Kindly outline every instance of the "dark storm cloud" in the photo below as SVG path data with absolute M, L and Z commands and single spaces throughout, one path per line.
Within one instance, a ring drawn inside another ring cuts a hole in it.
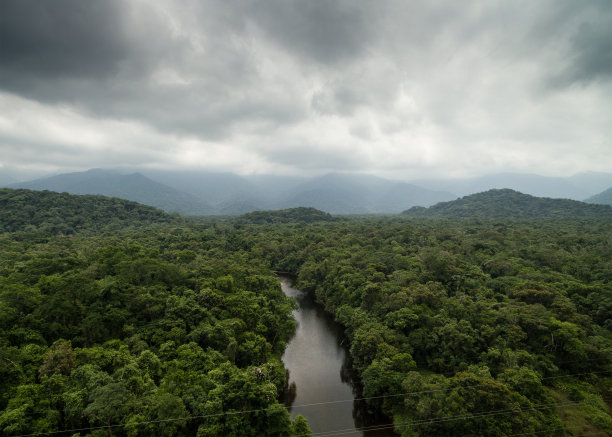
M 160 17 L 148 8 L 137 8 L 129 2 L 118 0 L 98 1 L 61 0 L 47 1 L 25 0 L 3 0 L 0 4 L 0 88 L 15 94 L 46 102 L 65 102 L 96 112 L 102 108 L 112 117 L 115 110 L 135 105 L 142 108 L 143 89 L 140 82 L 161 59 L 171 57 L 180 49 L 176 42 L 164 35 L 164 28 L 160 25 Z
M 26 75 L 32 77 L 43 77 L 49 79 L 63 76 L 76 77 L 104 77 L 116 71 L 118 63 L 128 55 L 129 49 L 125 44 L 126 37 L 118 1 L 88 2 L 64 0 L 45 1 L 29 0 L 3 0 L 0 4 L 0 65 L 4 80 L 12 75 Z
M 81 153 L 83 163 L 100 154 L 105 142 L 130 138 L 130 162 L 136 162 L 139 152 L 148 163 L 149 142 L 170 145 L 205 160 L 214 152 L 225 165 L 248 155 L 254 166 L 339 169 L 414 168 L 414 162 L 453 167 L 475 153 L 480 171 L 491 171 L 485 163 L 514 160 L 517 168 L 529 161 L 535 146 L 541 148 L 543 157 L 559 147 L 559 137 L 583 138 L 593 154 L 605 155 L 609 142 L 609 100 L 612 75 L 612 1 L 543 0 L 538 2 L 474 1 L 237 0 L 226 2 L 201 1 L 87 0 L 0 0 L 0 103 L 16 105 L 30 118 L 43 120 L 68 106 L 71 115 L 52 119 L 63 131 L 53 144 L 58 148 L 76 122 L 101 131 L 111 122 L 124 123 L 121 136 L 101 137 Z M 0 111 L 0 149 L 11 143 L 12 156 L 29 141 L 41 148 L 46 139 L 28 134 L 37 123 L 24 123 L 19 111 Z M 575 124 L 569 133 L 568 120 Z M 51 125 L 45 132 L 55 134 Z
M 573 52 L 570 65 L 567 68 L 566 75 L 567 79 L 577 82 L 585 83 L 597 80 L 610 80 L 612 77 L 612 27 L 612 2 L 608 2 L 608 12 L 606 20 L 597 19 L 593 21 L 587 21 L 580 24 L 574 36 L 571 40 Z
M 260 0 L 242 3 L 246 8 L 247 15 L 273 41 L 299 56 L 318 63 L 337 65 L 360 55 L 367 49 L 375 30 L 375 9 L 363 3 L 347 0 L 298 1 L 270 0 Z M 245 10 L 238 12 L 244 14 Z
M 303 116 L 301 106 L 288 103 L 287 96 L 273 96 L 260 92 L 258 75 L 244 35 L 245 10 L 252 6 L 244 4 L 238 11 L 209 3 L 185 2 L 192 9 L 174 17 L 171 3 L 157 9 L 138 3 L 121 1 L 87 2 L 79 0 L 66 0 L 47 2 L 9 0 L 1 3 L 0 24 L 0 89 L 45 102 L 69 103 L 93 115 L 112 118 L 130 118 L 149 123 L 163 130 L 198 134 L 210 138 L 221 138 L 231 134 L 231 127 L 244 121 L 271 120 L 275 123 L 286 123 Z M 186 75 L 185 83 L 158 83 L 165 70 L 177 75 L 179 81 Z M 181 20 L 191 24 L 188 30 L 181 29 Z

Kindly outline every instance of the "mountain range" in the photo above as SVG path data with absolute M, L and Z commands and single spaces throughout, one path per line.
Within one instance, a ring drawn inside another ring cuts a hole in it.
M 173 188 L 150 179 L 139 173 L 125 174 L 109 170 L 93 169 L 84 172 L 68 173 L 9 185 L 9 188 L 20 188 L 34 190 L 47 190 L 57 192 L 66 192 L 72 194 L 85 194 L 102 195 L 124 199 L 159 208 L 169 212 L 175 212 L 186 215 L 207 215 L 213 213 L 213 209 L 203 201 L 195 196 Z
M 595 195 L 612 186 L 612 173 L 583 173 L 566 178 L 554 178 L 537 175 L 505 173 L 470 179 L 422 179 L 410 183 L 361 174 L 329 174 L 311 178 L 269 175 L 242 176 L 231 173 L 156 170 L 136 168 L 128 171 L 94 169 L 82 172 L 68 173 L 17 183 L 0 178 L 0 184 L 12 188 L 22 188 L 82 194 L 97 194 L 126 199 L 185 215 L 237 215 L 259 210 L 274 210 L 301 207 L 313 207 L 331 214 L 395 214 L 415 206 L 429 207 L 440 202 L 450 201 L 462 196 L 495 188 L 510 188 L 533 196 L 581 200 L 589 198 L 589 202 L 602 203 Z
M 9 185 L 10 188 L 22 188 L 36 190 L 46 190 L 76 194 L 99 194 L 131 200 L 172 212 L 188 215 L 236 215 L 258 210 L 272 210 L 299 207 L 312 207 L 333 214 L 399 213 L 407 207 L 418 205 L 428 206 L 438 202 L 457 198 L 453 193 L 430 190 L 414 185 L 366 175 L 331 174 L 310 179 L 276 176 L 257 176 L 246 178 L 229 173 L 164 172 L 154 171 L 123 174 L 113 170 L 94 169 L 83 172 L 69 173 Z

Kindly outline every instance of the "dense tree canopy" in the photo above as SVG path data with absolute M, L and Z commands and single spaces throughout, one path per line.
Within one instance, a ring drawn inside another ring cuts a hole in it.
M 612 432 L 609 404 L 612 393 L 612 239 L 612 223 L 606 220 L 463 221 L 383 219 L 347 219 L 336 223 L 250 229 L 256 236 L 254 247 L 263 246 L 273 266 L 298 272 L 298 287 L 311 292 L 346 329 L 354 368 L 361 375 L 364 396 L 369 397 L 372 408 L 381 408 L 393 418 L 401 435 L 499 435 L 525 433 L 544 435 L 576 435 L 589 431 Z
M 565 199 L 556 199 L 536 197 L 518 192 L 510 189 L 493 189 L 485 192 L 469 195 L 459 199 L 447 202 L 442 202 L 428 208 L 418 207 L 412 207 L 401 214 L 412 217 L 477 218 L 486 220 L 495 219 L 520 219 L 549 218 L 562 219 L 589 218 L 593 219 L 602 218 L 612 219 L 612 206 L 597 204 L 606 202 L 595 202 L 591 204 Z
M 155 208 L 122 199 L 91 195 L 82 196 L 46 191 L 40 192 L 22 189 L 15 190 L 6 188 L 0 188 L 0 232 L 35 231 L 53 234 L 72 234 L 76 232 L 91 231 L 115 230 L 127 226 L 140 226 L 155 223 L 170 223 L 180 221 L 177 217 L 171 216 Z
M 335 219 L 329 214 L 311 207 L 300 207 L 281 210 L 269 211 L 255 211 L 244 214 L 235 220 L 238 223 L 264 224 L 275 223 L 309 223 L 323 221 L 334 221 Z
M 612 224 L 608 219 L 528 220 L 446 220 L 398 218 L 347 218 L 311 222 L 272 214 L 270 220 L 220 219 L 186 221 L 147 208 L 131 216 L 128 205 L 115 200 L 39 193 L 40 197 L 19 203 L 42 205 L 27 215 L 14 202 L 1 213 L 5 233 L 0 233 L 0 427 L 3 436 L 80 429 L 77 435 L 307 435 L 308 427 L 301 416 L 292 421 L 279 400 L 287 379 L 280 357 L 296 326 L 290 314 L 296 303 L 283 295 L 273 270 L 295 272 L 299 288 L 312 293 L 345 329 L 354 368 L 370 407 L 390 415 L 401 435 L 577 435 L 590 432 L 612 433 L 609 403 L 612 395 Z M 33 196 L 32 192 L 6 191 L 7 197 Z M 49 213 L 52 204 L 63 205 L 58 215 Z M 109 207 L 119 202 L 117 216 Z
M 81 435 L 185 435 L 216 436 L 289 435 L 293 428 L 288 412 L 278 401 L 285 387 L 285 370 L 279 358 L 295 327 L 291 313 L 294 304 L 282 293 L 277 278 L 265 264 L 228 245 L 226 229 L 153 225 L 148 227 L 131 216 L 119 217 L 125 230 L 103 235 L 56 235 L 57 229 L 46 225 L 54 219 L 36 216 L 38 232 L 26 231 L 0 234 L 0 431 L 4 436 L 85 428 Z M 85 197 L 83 202 L 95 201 L 107 206 L 107 200 Z M 79 210 L 64 215 L 78 219 L 85 214 Z M 295 426 L 304 429 L 303 418 Z M 55 203 L 66 199 L 60 194 Z

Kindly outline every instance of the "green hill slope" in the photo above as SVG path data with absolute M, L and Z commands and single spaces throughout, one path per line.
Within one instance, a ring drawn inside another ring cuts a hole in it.
M 34 191 L 22 189 L 12 189 L 2 188 L 0 192 L 0 232 L 30 231 L 69 234 L 83 230 L 92 230 L 115 229 L 132 225 L 142 225 L 160 222 L 168 223 L 178 219 L 155 208 L 120 199 L 91 195 L 76 195 L 46 191 Z
M 608 206 L 588 204 L 574 200 L 542 198 L 532 196 L 508 189 L 494 189 L 488 191 L 463 197 L 454 201 L 439 203 L 429 208 L 414 207 L 407 210 L 401 214 L 412 217 L 444 217 L 448 218 L 511 219 L 551 218 L 598 218 L 605 217 L 612 218 L 612 208 Z

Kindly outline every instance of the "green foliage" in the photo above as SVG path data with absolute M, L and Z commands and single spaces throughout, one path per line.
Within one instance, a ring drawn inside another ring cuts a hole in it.
M 598 205 L 594 203 L 606 203 L 595 201 L 591 204 L 565 199 L 539 198 L 508 189 L 493 189 L 485 192 L 474 194 L 452 201 L 439 203 L 429 208 L 415 207 L 406 210 L 401 214 L 411 217 L 466 218 L 492 220 L 547 218 L 612 218 L 612 208 L 607 205 Z
M 224 230 L 220 232 L 206 226 L 179 227 L 168 225 L 145 229 L 139 221 L 127 222 L 132 226 L 113 234 L 91 234 L 91 227 L 71 237 L 47 233 L 43 245 L 36 234 L 0 233 L 0 324 L 0 434 L 6 435 L 102 427 L 91 434 L 114 435 L 289 435 L 293 427 L 288 412 L 278 401 L 286 383 L 285 371 L 279 358 L 296 325 L 291 315 L 294 305 L 282 292 L 277 279 L 268 266 L 241 249 L 228 249 Z M 241 413 L 255 409 L 260 413 Z
M 110 230 L 116 230 L 127 224 L 131 226 L 140 226 L 153 223 L 170 223 L 179 221 L 178 219 L 152 207 L 121 199 L 90 195 L 82 196 L 46 191 L 34 191 L 22 189 L 15 190 L 6 188 L 0 188 L 0 232 L 37 232 L 68 235 L 85 230 L 95 231 Z
M 604 400 L 612 394 L 612 224 L 609 219 L 551 220 L 420 220 L 397 218 L 317 220 L 318 212 L 297 210 L 224 220 L 183 221 L 113 199 L 3 190 L 0 244 L 0 429 L 4 436 L 121 424 L 112 428 L 113 435 L 271 435 L 309 434 L 305 418 L 292 420 L 278 401 L 287 381 L 280 357 L 296 326 L 291 316 L 295 303 L 283 295 L 273 270 L 295 272 L 298 287 L 310 293 L 344 326 L 352 361 L 371 407 L 389 414 L 401 435 L 503 435 L 525 433 L 559 436 L 572 431 L 610 433 L 612 420 Z M 519 203 L 507 203 L 521 215 L 527 207 L 521 194 L 503 193 Z M 61 215 L 52 204 L 66 202 Z M 90 435 L 108 435 L 108 429 L 99 429 Z M 576 204 L 554 204 L 571 211 Z M 548 200 L 540 206 L 550 215 Z
M 309 430 L 307 420 L 299 413 L 295 418 L 292 426 L 292 430 L 291 435 L 295 436 L 299 436 L 306 437 L 312 436 L 312 432 Z
M 362 379 L 364 393 L 373 409 L 378 407 L 394 418 L 397 430 L 405 435 L 501 435 L 525 432 L 546 435 L 561 435 L 563 427 L 572 424 L 562 412 L 573 407 L 573 418 L 579 417 L 589 430 L 607 431 L 609 413 L 580 404 L 561 403 L 549 394 L 551 384 L 572 374 L 584 382 L 590 394 L 601 401 L 612 392 L 612 384 L 608 378 L 612 359 L 612 315 L 609 304 L 612 294 L 612 263 L 612 226 L 609 220 L 553 221 L 421 221 L 394 219 L 353 219 L 335 223 L 262 230 L 253 241 L 279 250 L 266 254 L 274 268 L 284 262 L 279 254 L 281 238 L 297 264 L 298 287 L 314 294 L 346 329 L 353 366 Z M 300 235 L 313 235 L 309 244 L 302 241 Z M 485 415 L 490 410 L 500 414 Z
M 298 207 L 289 209 L 270 211 L 255 211 L 242 215 L 236 219 L 237 223 L 263 224 L 282 223 L 309 223 L 325 221 L 332 221 L 335 219 L 329 214 L 311 207 Z

